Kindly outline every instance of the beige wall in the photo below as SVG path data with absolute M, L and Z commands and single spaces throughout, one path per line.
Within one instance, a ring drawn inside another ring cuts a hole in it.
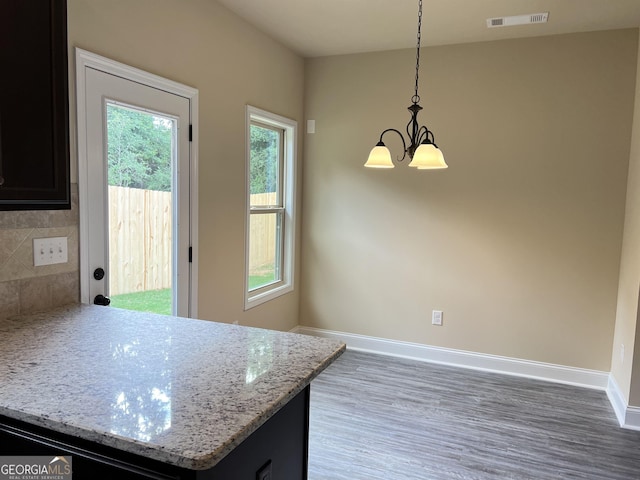
M 629 405 L 640 405 L 640 351 L 635 347 L 637 335 L 640 335 L 638 328 L 640 285 L 640 75 L 636 74 L 636 83 L 635 110 L 633 125 L 626 200 L 625 223 L 620 270 L 617 310 L 611 372 Z M 640 68 L 640 60 L 637 67 Z
M 610 369 L 633 109 L 638 33 L 636 29 L 422 49 L 420 89 L 424 109 L 420 119 L 432 129 L 450 167 L 447 171 L 415 171 L 403 165 L 388 172 L 361 167 L 383 128 L 403 129 L 410 117 L 407 111 L 413 87 L 414 51 L 409 50 L 309 59 L 306 64 L 305 116 L 316 121 L 316 133 L 305 136 L 301 318 L 302 325 L 446 347 L 605 371 Z M 429 324 L 432 309 L 444 310 L 444 327 Z M 384 137 L 395 156 L 399 151 L 397 139 Z
M 245 105 L 249 104 L 301 121 L 303 109 L 303 84 L 304 64 L 302 59 L 253 28 L 213 0 L 69 0 L 69 40 L 70 44 L 188 85 L 199 90 L 199 274 L 198 317 L 207 319 L 280 329 L 289 329 L 297 325 L 298 303 L 297 291 L 243 313 L 244 266 L 245 150 Z
M 199 318 L 281 329 L 292 329 L 298 322 L 298 291 L 294 292 L 243 313 L 245 137 L 245 105 L 249 104 L 301 121 L 303 110 L 303 85 L 304 63 L 302 59 L 253 28 L 213 0 L 68 0 L 68 24 L 71 79 L 71 99 L 72 179 L 76 178 L 75 131 L 74 47 L 76 46 L 199 89 L 199 212 L 199 239 L 200 251 L 199 274 Z M 1 294 L 0 311 L 11 301 Z M 16 290 L 12 283 L 11 304 L 15 304 Z M 0 242 L 4 222 L 0 213 Z M 3 259 L 3 247 L 0 247 L 0 265 Z M 77 295 L 77 263 L 75 274 Z

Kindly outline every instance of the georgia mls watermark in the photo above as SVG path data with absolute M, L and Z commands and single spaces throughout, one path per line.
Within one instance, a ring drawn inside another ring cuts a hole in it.
M 0 480 L 72 480 L 72 456 L 0 456 Z

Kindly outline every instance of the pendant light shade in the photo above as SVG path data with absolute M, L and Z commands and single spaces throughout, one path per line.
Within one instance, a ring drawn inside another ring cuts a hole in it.
M 380 141 L 371 151 L 365 166 L 371 168 L 394 168 L 389 149 Z
M 444 160 L 444 157 L 441 151 L 432 143 L 422 143 L 415 152 L 411 161 L 408 166 L 410 167 L 414 167 L 421 170 L 424 169 L 441 169 L 448 168 L 448 166 Z

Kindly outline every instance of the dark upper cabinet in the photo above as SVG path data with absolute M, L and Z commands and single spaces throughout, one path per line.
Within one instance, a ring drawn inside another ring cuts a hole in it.
M 66 0 L 0 0 L 0 210 L 70 209 L 67 29 Z

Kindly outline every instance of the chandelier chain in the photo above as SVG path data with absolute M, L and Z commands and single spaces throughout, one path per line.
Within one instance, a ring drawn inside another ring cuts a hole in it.
M 422 0 L 419 0 L 418 19 L 417 39 L 416 56 L 416 63 L 415 86 L 415 93 L 411 101 L 415 104 L 419 103 L 420 99 L 418 93 L 419 73 L 420 57 L 421 35 L 422 13 Z

